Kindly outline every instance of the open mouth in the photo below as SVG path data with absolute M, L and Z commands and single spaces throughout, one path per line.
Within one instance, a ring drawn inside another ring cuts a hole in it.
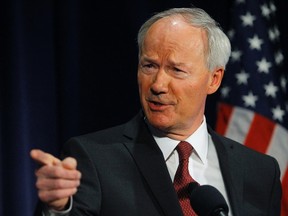
M 164 104 L 161 103 L 152 101 L 151 103 L 155 104 L 153 105 L 160 106 Z
M 165 104 L 159 102 L 153 101 L 148 101 L 149 108 L 154 111 L 159 111 L 163 110 L 168 107 L 168 106 L 169 105 Z

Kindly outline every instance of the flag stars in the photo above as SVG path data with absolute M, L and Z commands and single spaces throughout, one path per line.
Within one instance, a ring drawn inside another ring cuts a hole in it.
M 233 62 L 240 61 L 240 57 L 242 56 L 242 52 L 239 50 L 236 49 L 232 51 L 231 54 L 231 59 Z
M 235 75 L 237 80 L 237 84 L 240 85 L 242 84 L 247 85 L 248 83 L 249 74 L 247 73 L 243 70 L 239 73 L 236 73 Z
M 271 13 L 275 13 L 277 9 L 274 3 L 272 2 L 270 2 L 270 7 Z
M 280 80 L 280 84 L 283 91 L 284 92 L 286 92 L 287 81 L 285 77 L 283 76 L 281 76 Z
M 281 51 L 277 51 L 275 54 L 275 61 L 277 65 L 279 65 L 283 62 L 284 58 L 284 57 Z
M 234 37 L 235 35 L 235 30 L 234 29 L 230 29 L 227 33 L 228 36 L 231 41 Z
M 268 19 L 269 19 L 269 18 L 271 11 L 269 7 L 265 4 L 264 4 L 260 7 L 261 9 L 262 15 Z
M 272 65 L 271 63 L 266 60 L 266 58 L 262 58 L 261 61 L 256 61 L 256 65 L 258 66 L 258 70 L 260 73 L 264 72 L 262 73 L 268 74 L 269 72 L 269 70 Z
M 276 36 L 276 32 L 275 34 L 274 29 L 269 29 L 268 32 L 269 39 L 274 42 L 274 40 L 275 42 L 277 37 Z
M 221 92 L 221 96 L 224 98 L 227 98 L 229 94 L 230 90 L 231 89 L 227 86 L 223 86 L 220 91 Z
M 269 39 L 273 42 L 274 42 L 279 39 L 280 35 L 280 33 L 279 29 L 275 26 L 274 27 L 269 29 L 268 32 Z
M 240 18 L 242 20 L 242 24 L 244 27 L 247 26 L 253 26 L 253 23 L 255 19 L 256 21 L 256 17 L 254 16 L 249 12 L 247 12 L 246 15 L 241 15 Z
M 266 96 L 270 96 L 274 98 L 276 98 L 276 94 L 278 90 L 278 87 L 274 85 L 274 84 L 271 80 L 271 82 L 268 83 L 270 84 L 264 85 L 265 93 Z
M 261 49 L 261 45 L 263 44 L 263 40 L 261 39 L 256 35 L 255 34 L 253 38 L 248 38 L 248 41 L 250 45 L 250 49 L 262 50 Z
M 244 105 L 247 107 L 251 106 L 253 109 L 256 105 L 256 101 L 258 100 L 258 96 L 255 95 L 250 91 L 248 95 L 246 95 L 242 96 L 243 102 L 244 100 Z
M 273 119 L 275 120 L 279 120 L 281 122 L 283 121 L 284 113 L 285 115 L 284 109 L 283 111 L 279 105 L 278 106 L 272 109 Z

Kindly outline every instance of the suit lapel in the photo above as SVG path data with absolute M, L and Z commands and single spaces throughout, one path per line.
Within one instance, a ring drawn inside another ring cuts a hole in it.
M 233 143 L 226 142 L 224 146 L 224 139 L 217 134 L 210 128 L 208 126 L 208 131 L 211 136 L 216 149 L 219 161 L 221 171 L 224 181 L 225 186 L 228 194 L 229 200 L 232 210 L 234 216 L 238 216 L 241 215 L 241 204 L 243 189 L 243 170 L 239 169 L 241 161 L 234 159 L 239 157 L 233 157 L 234 153 Z
M 153 197 L 158 204 L 161 210 L 163 215 L 168 216 L 183 215 L 179 203 L 177 196 L 173 187 L 171 179 L 162 153 L 149 131 L 143 119 L 143 115 L 140 114 L 127 124 L 125 129 L 124 136 L 130 140 L 129 142 L 125 142 L 124 144 L 134 159 L 138 167 L 140 172 L 145 180 Z M 234 216 L 241 216 L 241 205 L 243 186 L 243 170 L 239 169 L 241 161 L 235 159 L 234 154 L 233 143 L 225 141 L 222 137 L 215 133 L 212 129 L 208 127 L 208 130 L 211 136 L 216 149 L 222 174 L 232 210 Z
M 150 191 L 153 195 L 153 197 L 158 204 L 161 210 L 163 215 L 168 216 L 182 215 L 182 213 L 177 196 L 173 187 L 171 179 L 162 153 L 152 136 L 150 134 L 147 127 L 142 118 L 138 116 L 137 119 L 132 120 L 127 126 L 125 136 L 130 137 L 132 140 L 129 142 L 124 143 L 134 159 L 138 167 L 140 172 L 147 183 Z

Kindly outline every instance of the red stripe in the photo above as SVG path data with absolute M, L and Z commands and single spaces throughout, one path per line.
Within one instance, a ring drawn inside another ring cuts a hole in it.
M 281 212 L 281 216 L 288 216 L 288 167 L 287 167 L 282 180 L 282 201 Z
M 228 105 L 223 103 L 219 103 L 218 105 L 218 109 L 216 125 L 215 129 L 219 134 L 224 135 L 225 135 L 227 129 L 229 124 L 230 118 L 232 114 L 233 110 L 233 106 Z
M 249 147 L 255 150 L 260 152 L 265 153 L 268 147 L 275 127 L 275 123 L 268 119 L 258 114 L 255 114 L 253 120 L 252 120 L 250 128 L 245 141 L 244 144 Z

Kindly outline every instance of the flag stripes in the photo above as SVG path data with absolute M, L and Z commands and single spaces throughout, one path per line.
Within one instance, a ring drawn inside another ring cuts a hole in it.
M 241 143 L 248 147 L 258 151 L 272 156 L 276 158 L 279 164 L 281 172 L 281 179 L 284 179 L 284 176 L 287 175 L 288 159 L 288 134 L 287 130 L 280 125 L 260 115 L 240 107 L 237 107 L 223 103 L 219 103 L 219 107 L 218 118 L 223 120 L 217 122 L 216 127 L 216 131 L 220 132 L 225 136 Z M 228 121 L 223 121 L 224 118 Z M 223 115 L 228 114 L 225 116 Z
M 221 95 L 219 100 L 216 127 L 216 131 L 223 135 L 242 143 L 248 147 L 255 150 L 272 156 L 276 158 L 280 166 L 283 195 L 281 216 L 288 216 L 288 200 L 287 196 L 288 186 L 287 168 L 288 160 L 288 84 L 288 72 L 284 70 L 283 65 L 285 57 L 281 49 L 280 36 L 280 32 L 277 26 L 277 8 L 273 0 L 235 0 L 231 8 L 231 19 L 230 30 L 227 32 L 230 39 L 232 48 L 231 57 L 227 65 L 225 75 L 220 90 Z

